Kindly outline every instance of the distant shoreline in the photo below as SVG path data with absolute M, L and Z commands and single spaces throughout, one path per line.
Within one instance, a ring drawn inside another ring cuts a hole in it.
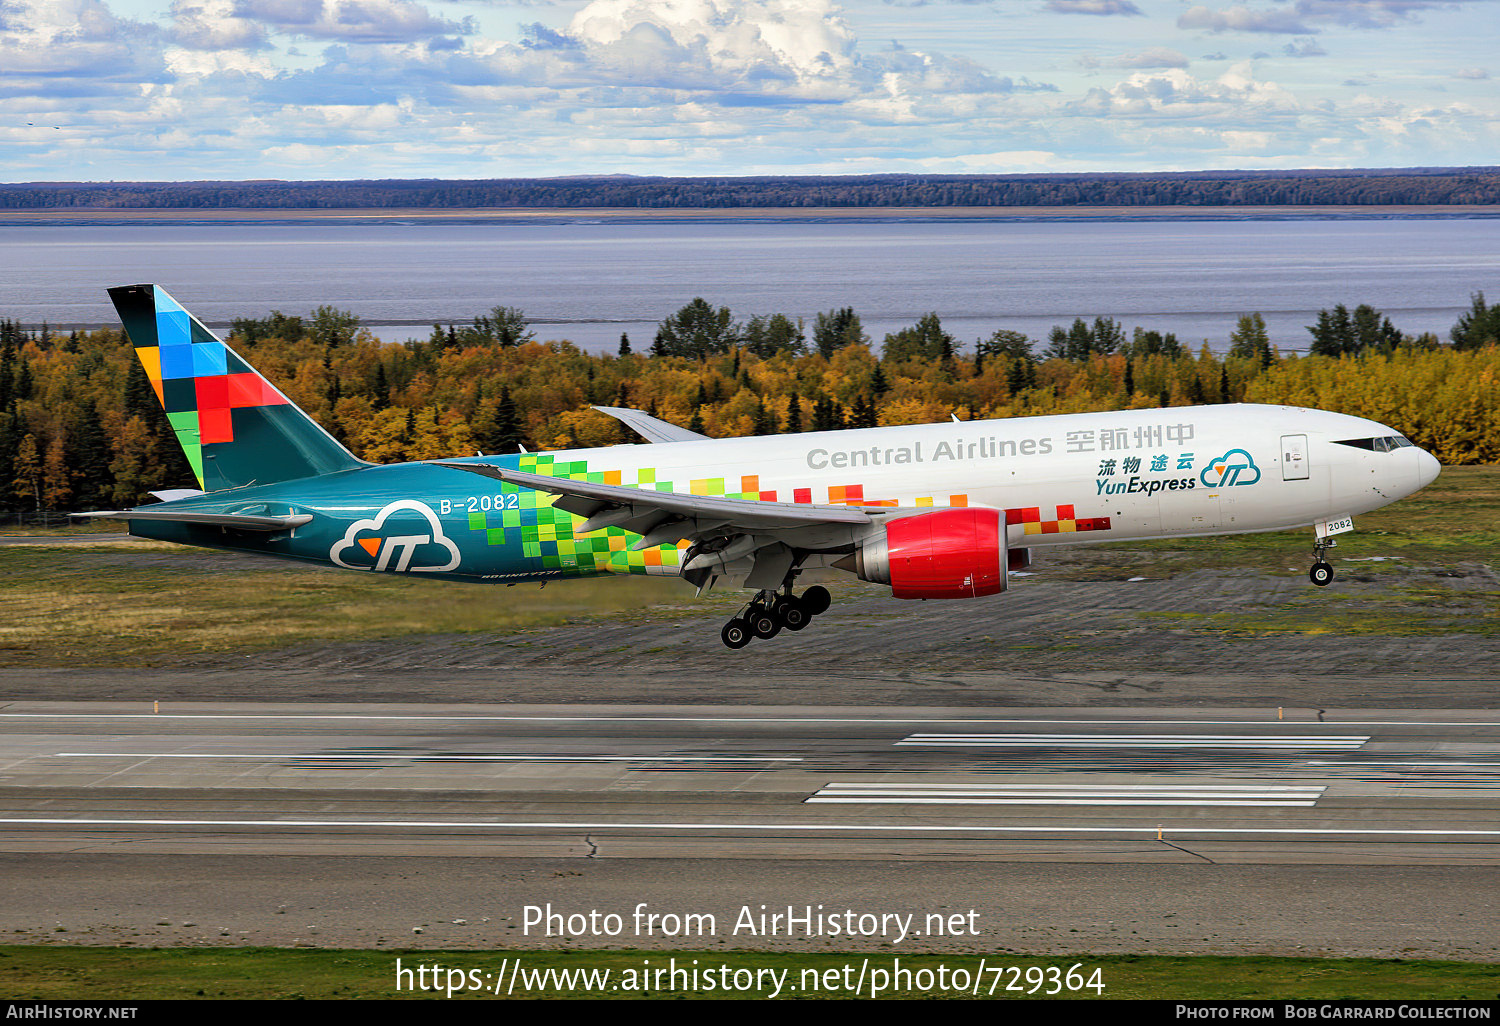
M 822 223 L 954 222 L 1005 223 L 1316 220 L 1420 220 L 1500 218 L 1500 205 L 1407 204 L 1399 205 L 1157 206 L 1014 206 L 915 207 L 595 208 L 484 207 L 460 209 L 404 208 L 210 209 L 198 208 L 83 208 L 42 210 L 0 207 L 0 227 L 55 226 L 311 225 L 410 224 L 437 225 L 706 222 Z

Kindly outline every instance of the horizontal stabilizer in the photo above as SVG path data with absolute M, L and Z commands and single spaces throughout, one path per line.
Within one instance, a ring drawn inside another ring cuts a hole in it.
M 209 525 L 251 531 L 277 531 L 290 529 L 311 522 L 313 518 L 310 514 L 286 515 L 282 516 L 208 512 L 184 510 L 154 510 L 147 508 L 121 511 L 102 511 L 71 514 L 76 517 L 88 517 L 100 519 L 154 521 Z
M 667 422 L 638 410 L 627 408 L 600 406 L 591 407 L 619 420 L 652 443 L 660 443 L 707 440 L 706 436 Z

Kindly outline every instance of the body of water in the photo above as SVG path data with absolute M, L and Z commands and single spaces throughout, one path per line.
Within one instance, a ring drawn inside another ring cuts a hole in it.
M 809 335 L 817 312 L 851 305 L 875 342 L 933 310 L 964 344 L 1004 327 L 1043 341 L 1052 326 L 1099 315 L 1176 334 L 1186 344 L 1224 349 L 1239 314 L 1260 311 L 1282 349 L 1305 349 L 1319 308 L 1370 302 L 1407 333 L 1434 332 L 1444 339 L 1476 289 L 1500 300 L 1500 223 L 1492 219 L 1293 219 L 1038 222 L 1034 221 L 699 221 L 595 223 L 582 219 L 538 223 L 46 225 L 0 227 L 0 315 L 31 324 L 94 326 L 117 323 L 104 289 L 117 284 L 155 281 L 211 325 L 279 310 L 299 315 L 325 304 L 353 311 L 383 339 L 426 338 L 432 323 L 461 324 L 497 305 L 520 307 L 533 319 L 540 338 L 566 338 L 591 351 L 613 351 L 624 331 L 638 350 L 648 348 L 657 323 L 696 296 L 730 307 L 739 319 L 778 312 L 805 319 Z

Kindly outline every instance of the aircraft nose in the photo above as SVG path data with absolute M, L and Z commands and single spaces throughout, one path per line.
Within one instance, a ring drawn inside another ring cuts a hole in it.
M 1424 488 L 1430 484 L 1440 475 L 1441 465 L 1435 457 L 1426 451 L 1418 449 L 1418 488 Z

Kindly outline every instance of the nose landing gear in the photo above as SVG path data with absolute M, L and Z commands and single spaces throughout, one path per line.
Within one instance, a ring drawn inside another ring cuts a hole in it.
M 754 637 L 770 639 L 783 630 L 800 631 L 810 624 L 813 617 L 825 611 L 832 601 L 827 589 L 817 585 L 808 589 L 800 596 L 793 595 L 789 584 L 784 592 L 768 591 L 759 592 L 742 611 L 724 625 L 720 635 L 725 645 L 732 649 L 743 648 Z
M 1327 549 L 1335 547 L 1337 543 L 1332 538 L 1316 537 L 1314 547 L 1315 560 L 1309 572 L 1309 578 L 1314 585 L 1324 588 L 1334 580 L 1334 569 L 1326 560 L 1325 556 Z

